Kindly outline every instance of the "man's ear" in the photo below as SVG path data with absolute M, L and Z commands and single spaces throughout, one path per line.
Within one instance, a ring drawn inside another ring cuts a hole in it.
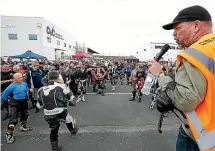
M 64 83 L 63 79 L 59 79 L 58 78 L 57 83 L 64 84 Z
M 57 83 L 64 84 L 64 81 L 61 75 L 59 73 L 59 79 L 58 77 Z

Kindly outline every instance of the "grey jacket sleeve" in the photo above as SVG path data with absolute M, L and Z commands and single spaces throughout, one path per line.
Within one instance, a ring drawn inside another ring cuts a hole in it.
M 182 61 L 182 65 L 178 70 L 175 75 L 175 81 L 177 84 L 174 90 L 169 92 L 168 95 L 172 100 L 175 106 L 179 109 L 185 112 L 189 112 L 195 110 L 195 109 L 203 100 L 206 94 L 207 84 L 207 82 L 205 78 L 197 68 L 196 68 L 187 61 L 183 59 Z M 158 78 L 160 88 L 163 90 L 170 81 L 171 83 L 172 79 L 168 76 L 162 76 Z
M 38 95 L 37 103 L 36 104 L 37 108 L 41 109 L 41 107 L 42 109 L 44 105 L 42 97 L 42 94 L 43 90 L 42 92 L 43 88 L 40 88 L 38 91 L 37 95 Z

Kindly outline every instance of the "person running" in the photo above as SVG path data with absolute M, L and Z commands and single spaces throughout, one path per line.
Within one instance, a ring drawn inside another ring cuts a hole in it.
M 43 108 L 44 112 L 44 117 L 49 126 L 51 131 L 50 134 L 50 142 L 52 150 L 53 151 L 59 151 L 62 149 L 62 145 L 58 145 L 58 134 L 60 126 L 60 122 L 64 122 L 66 125 L 71 134 L 73 135 L 77 133 L 79 129 L 77 125 L 76 126 L 76 121 L 70 114 L 67 108 L 68 101 L 73 102 L 74 97 L 72 93 L 69 88 L 65 84 L 61 84 L 60 74 L 56 71 L 50 71 L 48 74 L 48 85 L 43 87 L 38 90 L 38 100 L 37 104 L 36 104 L 39 109 Z

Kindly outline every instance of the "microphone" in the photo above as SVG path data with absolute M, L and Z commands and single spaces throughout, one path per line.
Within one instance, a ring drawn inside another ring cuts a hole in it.
M 151 73 L 150 75 L 150 71 L 147 75 L 147 76 L 145 80 L 144 85 L 141 91 L 143 94 L 149 95 L 151 93 L 151 89 L 154 83 L 155 83 L 155 79 L 156 79 Z M 157 61 L 159 61 L 164 54 L 170 49 L 170 45 L 166 44 L 162 47 L 161 51 L 153 58 Z
M 166 44 L 162 47 L 162 48 L 160 52 L 156 55 L 154 59 L 157 61 L 159 61 L 164 54 L 170 49 L 170 45 Z

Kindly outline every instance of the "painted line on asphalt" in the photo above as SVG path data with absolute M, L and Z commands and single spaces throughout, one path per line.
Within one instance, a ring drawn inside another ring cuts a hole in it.
M 88 126 L 80 127 L 78 133 L 84 134 L 85 133 L 129 133 L 144 132 L 153 131 L 157 131 L 157 125 L 147 125 L 145 126 Z M 14 134 L 17 136 L 23 136 L 42 135 L 49 135 L 50 133 L 50 129 L 48 128 L 48 124 L 47 126 L 37 126 L 33 127 L 33 130 L 29 132 L 21 132 L 17 130 L 15 130 Z M 163 131 L 177 131 L 180 124 L 175 124 L 171 125 L 163 125 L 162 128 Z M 66 126 L 61 125 L 59 132 L 59 134 L 70 134 L 70 133 L 66 127 Z M 4 132 L 3 135 L 1 132 L 1 136 L 4 136 Z
M 114 95 L 118 94 L 122 95 L 125 94 L 127 95 L 128 94 L 132 95 L 132 93 L 104 93 L 107 94 Z M 85 93 L 91 95 L 97 94 L 95 93 Z

